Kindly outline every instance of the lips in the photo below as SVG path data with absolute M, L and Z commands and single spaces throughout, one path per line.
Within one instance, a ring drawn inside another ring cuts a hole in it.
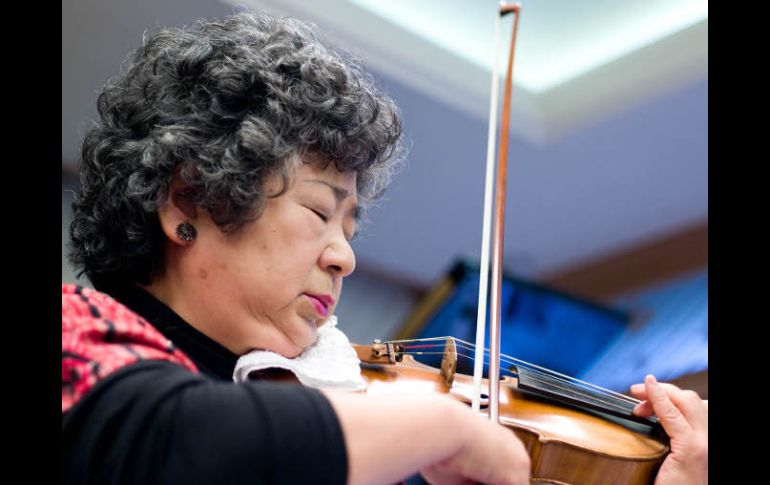
M 329 309 L 332 305 L 334 303 L 334 299 L 329 295 L 324 295 L 304 294 L 313 305 L 316 310 L 321 317 L 326 317 L 329 313 Z

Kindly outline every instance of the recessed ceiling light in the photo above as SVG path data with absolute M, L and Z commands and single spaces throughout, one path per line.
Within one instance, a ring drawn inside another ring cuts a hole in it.
M 640 0 L 577 2 L 569 0 L 523 2 L 514 79 L 517 85 L 533 93 L 541 93 L 704 20 L 708 18 L 708 5 L 706 0 Z M 444 0 L 440 2 L 412 0 L 348 0 L 360 7 L 490 72 L 497 1 Z M 499 64 L 503 73 L 507 55 L 507 45 L 504 41 Z M 507 21 L 505 31 L 510 32 L 511 21 Z

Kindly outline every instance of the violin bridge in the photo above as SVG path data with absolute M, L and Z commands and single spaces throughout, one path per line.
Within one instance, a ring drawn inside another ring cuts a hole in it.
M 455 376 L 457 363 L 457 353 L 455 339 L 449 338 L 446 343 L 441 364 L 441 374 L 444 378 L 445 384 L 451 389 Z

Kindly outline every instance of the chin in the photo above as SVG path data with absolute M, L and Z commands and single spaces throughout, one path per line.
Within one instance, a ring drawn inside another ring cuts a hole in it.
M 294 358 L 300 355 L 304 350 L 304 348 L 302 348 L 292 345 L 291 347 L 287 349 L 288 351 L 283 352 L 285 351 L 277 352 L 284 357 L 289 358 Z
M 295 340 L 290 341 L 282 351 L 278 352 L 283 356 L 289 358 L 294 358 L 298 356 L 308 347 L 314 343 L 316 339 L 315 333 L 309 340 L 306 335 L 305 338 L 299 338 Z M 298 341 L 307 342 L 307 343 L 303 345 L 295 343 Z
M 299 316 L 299 320 L 285 322 L 284 325 L 277 327 L 281 330 L 281 334 L 270 349 L 271 350 L 287 358 L 294 358 L 298 356 L 308 347 L 315 343 L 317 336 L 316 321 Z

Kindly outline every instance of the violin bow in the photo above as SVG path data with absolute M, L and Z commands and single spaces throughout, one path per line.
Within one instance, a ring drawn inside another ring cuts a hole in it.
M 490 316 L 489 395 L 489 416 L 492 421 L 499 422 L 499 376 L 501 301 L 503 241 L 507 164 L 513 65 L 516 39 L 521 7 L 520 3 L 508 4 L 501 1 L 495 27 L 495 46 L 490 103 L 490 110 L 483 224 L 480 275 L 480 287 L 478 305 L 474 373 L 474 390 L 472 400 L 472 409 L 479 412 L 485 346 L 484 344 L 488 273 L 489 265 L 489 222 L 491 214 L 491 195 L 494 153 L 494 134 L 497 123 L 498 87 L 499 82 L 497 69 L 500 39 L 500 26 L 504 15 L 515 14 L 506 76 L 502 123 L 500 133 L 500 145 L 495 182 L 494 227 L 493 237 L 492 288 L 490 299 Z

